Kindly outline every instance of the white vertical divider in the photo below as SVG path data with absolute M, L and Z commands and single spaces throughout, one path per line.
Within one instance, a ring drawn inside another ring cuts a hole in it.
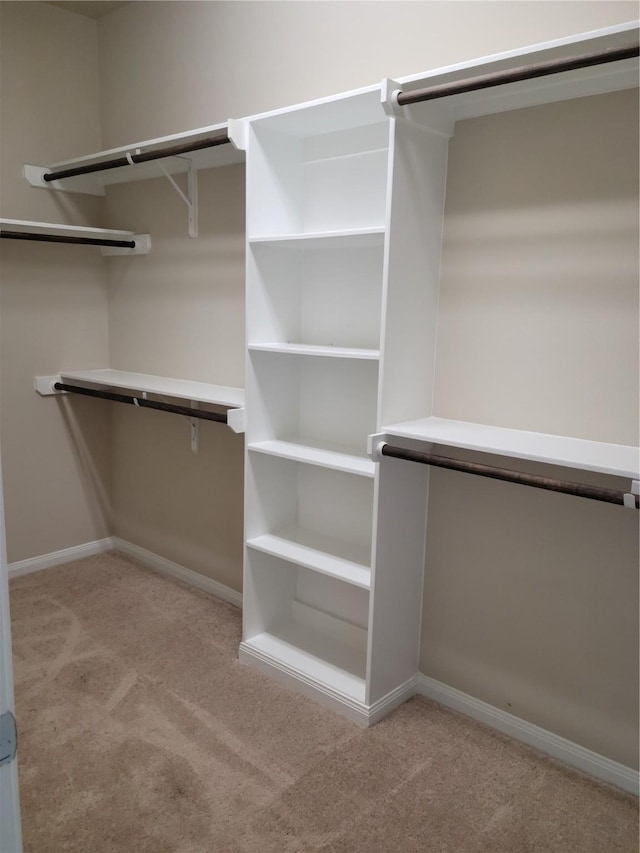
M 392 117 L 382 320 L 382 335 L 378 413 L 378 430 L 397 416 L 416 418 L 431 415 L 434 380 L 441 248 L 449 135 L 438 122 L 437 131 L 406 119 Z M 386 458 L 378 467 L 374 517 L 374 537 L 368 644 L 367 703 L 371 706 L 415 676 L 418 670 L 429 472 L 412 464 L 396 465 Z

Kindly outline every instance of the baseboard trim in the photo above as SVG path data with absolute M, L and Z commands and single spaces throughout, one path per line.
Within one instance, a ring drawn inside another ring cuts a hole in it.
M 173 577 L 182 581 L 187 584 L 226 601 L 238 607 L 242 607 L 242 593 L 208 577 L 196 572 L 148 550 L 118 537 L 112 537 L 112 548 L 135 559 L 159 572 Z
M 640 774 L 633 769 L 605 757 L 533 724 L 523 720 L 423 674 L 418 674 L 416 684 L 416 693 L 462 713 L 503 733 L 529 745 L 562 762 L 631 793 L 637 795 L 640 791 Z
M 10 579 L 57 566 L 65 563 L 100 554 L 113 550 L 114 542 L 112 536 L 103 539 L 97 540 L 36 557 L 14 562 L 8 565 L 8 575 Z

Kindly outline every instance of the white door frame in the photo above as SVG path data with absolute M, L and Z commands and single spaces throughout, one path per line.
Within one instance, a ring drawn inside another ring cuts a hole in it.
M 9 614 L 9 596 L 2 479 L 0 466 L 0 715 L 9 712 L 15 715 L 11 636 L 11 630 Z M 17 759 L 0 766 L 0 853 L 22 853 L 22 848 Z

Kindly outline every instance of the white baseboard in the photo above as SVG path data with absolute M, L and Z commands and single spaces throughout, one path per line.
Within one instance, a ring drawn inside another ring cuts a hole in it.
M 118 537 L 112 537 L 112 548 L 137 560 L 161 573 L 169 575 L 205 592 L 222 599 L 238 607 L 242 607 L 242 593 L 235 590 L 223 584 L 145 549 Z
M 416 693 L 462 713 L 535 748 L 562 762 L 638 796 L 640 789 L 640 774 L 635 770 L 605 757 L 460 691 L 422 674 L 417 674 Z
M 113 550 L 114 546 L 114 541 L 112 537 L 101 539 L 36 557 L 14 562 L 8 564 L 8 578 L 13 578 L 60 565 L 69 562 Z

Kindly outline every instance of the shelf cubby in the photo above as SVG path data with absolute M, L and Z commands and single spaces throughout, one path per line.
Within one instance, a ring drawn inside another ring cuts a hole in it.
M 290 247 L 260 243 L 253 245 L 248 254 L 247 263 L 251 290 L 247 306 L 247 322 L 250 347 L 283 345 L 304 347 L 311 346 L 334 348 L 336 352 L 349 349 L 371 351 L 371 355 L 345 352 L 345 356 L 377 358 L 379 354 L 381 319 L 383 264 L 383 246 L 356 246 L 346 243 L 340 248 L 330 248 L 320 242 L 302 251 L 291 251 Z
M 368 595 L 366 590 L 343 583 L 339 580 L 312 572 L 259 551 L 248 549 L 246 581 L 246 593 L 251 613 L 245 620 L 244 640 L 240 651 L 262 658 L 268 663 L 282 667 L 293 675 L 308 678 L 361 704 L 365 697 L 366 652 L 367 641 Z
M 302 133 L 283 132 L 272 127 L 256 125 L 252 144 L 255 152 L 251 165 L 251 186 L 252 202 L 248 209 L 248 233 L 251 238 L 267 235 L 300 235 L 354 229 L 380 228 L 385 224 L 387 175 L 389 148 L 389 126 L 385 119 L 375 123 L 307 136 Z
M 253 414 L 247 437 L 249 444 L 272 441 L 286 442 L 314 448 L 331 450 L 338 446 L 338 452 L 365 457 L 367 435 L 375 431 L 378 365 L 376 360 L 323 358 L 294 355 L 289 353 L 252 351 L 250 355 L 247 382 L 253 396 Z
M 350 564 L 349 573 L 357 575 L 360 586 L 367 587 L 363 572 L 369 572 L 371 556 L 373 500 L 374 491 L 372 479 L 274 456 L 249 451 L 246 475 L 247 497 L 251 511 L 247 519 L 247 539 L 253 545 L 258 538 L 268 536 L 286 541 L 289 545 L 262 540 L 258 545 L 275 553 L 276 548 L 287 551 L 287 559 L 292 559 L 294 551 L 305 558 L 298 562 L 341 578 L 340 563 Z

